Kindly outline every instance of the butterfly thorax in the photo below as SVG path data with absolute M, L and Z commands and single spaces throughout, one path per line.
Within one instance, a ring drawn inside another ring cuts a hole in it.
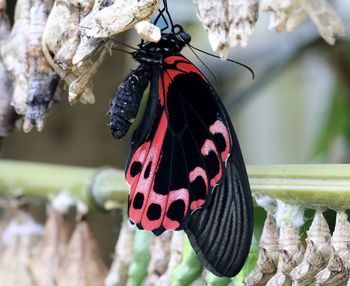
M 164 59 L 167 57 L 179 54 L 185 45 L 189 44 L 191 40 L 190 35 L 186 33 L 180 25 L 175 25 L 171 33 L 162 33 L 160 41 L 156 43 L 152 42 L 143 42 L 139 45 L 139 49 L 133 53 L 133 58 L 137 61 L 142 65 L 153 66 L 153 65 L 160 66 L 164 65 Z

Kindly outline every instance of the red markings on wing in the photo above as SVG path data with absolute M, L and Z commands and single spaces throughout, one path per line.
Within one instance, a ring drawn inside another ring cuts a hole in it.
M 217 134 L 221 134 L 223 137 L 225 141 L 225 148 L 221 153 L 221 157 L 223 161 L 226 161 L 229 155 L 230 151 L 230 144 L 229 133 L 227 128 L 221 120 L 218 120 L 209 127 L 209 131 L 214 135 Z
M 199 167 L 194 168 L 189 174 L 190 183 L 192 183 L 197 179 L 195 178 L 201 177 L 203 180 L 205 184 L 206 195 L 208 192 L 208 180 L 206 172 L 203 168 Z M 192 211 L 200 207 L 204 204 L 205 200 L 203 199 L 200 199 L 192 201 L 190 207 Z
M 170 206 L 175 202 L 181 200 L 184 204 L 184 209 L 180 215 L 183 219 L 185 217 L 188 211 L 189 199 L 189 190 L 185 188 L 174 190 L 173 190 L 169 192 L 168 196 L 167 205 L 167 213 L 168 213 Z M 180 223 L 176 220 L 172 220 L 168 215 L 166 217 L 165 215 L 163 222 L 163 226 L 167 229 L 171 230 L 175 230 L 180 227 Z
M 214 152 L 217 157 L 220 162 L 219 158 L 218 152 L 215 145 L 213 141 L 209 139 L 207 139 L 204 143 L 201 149 L 201 153 L 204 157 L 205 156 L 209 155 L 210 152 Z M 219 161 L 219 170 L 215 177 L 211 179 L 210 184 L 213 187 L 218 183 L 222 176 L 222 165 Z
M 137 161 L 141 161 L 144 149 L 147 149 L 147 144 L 150 144 L 146 158 L 143 162 L 141 172 L 137 179 L 129 179 L 128 182 L 131 190 L 130 195 L 130 199 L 129 218 L 135 223 L 140 223 L 151 203 L 161 203 L 161 207 L 164 208 L 166 203 L 165 200 L 160 198 L 153 190 L 155 174 L 161 159 L 161 152 L 168 123 L 165 112 L 163 112 L 158 127 L 151 144 L 147 142 L 140 146 L 137 151 L 133 155 L 128 173 L 130 172 L 133 162 Z M 139 194 L 143 195 L 142 207 L 138 208 L 134 206 L 135 199 Z M 156 224 L 160 226 L 161 222 L 156 221 L 149 225 L 142 224 L 145 229 L 149 230 L 153 230 L 154 225 Z M 137 152 L 141 147 L 142 151 Z

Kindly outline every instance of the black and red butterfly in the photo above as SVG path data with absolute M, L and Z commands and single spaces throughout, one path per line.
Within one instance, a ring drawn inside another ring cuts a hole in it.
M 180 54 L 184 46 L 189 44 L 191 37 L 178 25 L 173 25 L 170 33 L 163 32 L 159 43 L 141 42 L 138 50 L 132 53 L 133 58 L 140 63 L 139 67 L 131 72 L 122 82 L 111 103 L 109 113 L 111 130 L 114 137 L 119 138 L 124 136 L 137 113 L 143 93 L 150 82 L 150 92 L 142 121 L 132 136 L 131 151 L 126 171 L 126 179 L 130 186 L 129 201 L 129 218 L 138 228 L 147 230 L 159 235 L 166 230 L 185 230 L 193 247 L 204 266 L 216 275 L 232 277 L 240 271 L 246 259 L 251 242 L 253 222 L 253 210 L 250 189 L 245 167 L 237 139 L 229 116 L 217 94 L 203 74 L 186 58 Z

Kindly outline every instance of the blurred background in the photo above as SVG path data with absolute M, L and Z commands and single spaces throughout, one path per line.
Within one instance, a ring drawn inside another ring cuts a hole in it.
M 328 45 L 319 35 L 316 27 L 310 20 L 306 21 L 292 33 L 279 33 L 268 30 L 269 21 L 267 13 L 261 11 L 256 29 L 249 41 L 247 48 L 231 48 L 230 58 L 243 62 L 254 70 L 256 78 L 252 80 L 249 72 L 240 66 L 204 55 L 198 54 L 216 76 L 216 82 L 208 75 L 209 79 L 223 100 L 230 114 L 237 133 L 246 164 L 274 164 L 324 162 L 341 163 L 350 163 L 350 46 L 349 37 L 337 39 L 335 46 Z M 6 139 L 2 158 L 18 160 L 43 162 L 61 164 L 98 167 L 106 165 L 123 168 L 129 151 L 130 131 L 127 137 L 120 141 L 114 140 L 110 134 L 107 114 L 109 102 L 120 82 L 135 65 L 129 55 L 115 51 L 105 62 L 94 79 L 96 100 L 95 105 L 83 105 L 79 103 L 71 106 L 65 101 L 53 108 L 41 133 L 34 131 L 26 135 L 19 129 Z M 209 52 L 210 46 L 206 34 L 196 16 L 194 5 L 188 0 L 170 1 L 170 8 L 174 21 L 184 26 L 192 36 L 192 45 Z M 105 214 L 95 214 L 97 221 L 107 221 L 111 224 L 96 224 L 97 233 L 117 232 L 116 218 Z M 350 1 L 339 0 L 332 3 L 350 33 Z M 130 31 L 119 36 L 119 40 L 129 44 L 136 45 L 138 41 L 136 32 Z M 188 50 L 184 52 L 207 74 L 206 70 Z M 105 254 L 107 258 L 113 246 L 114 240 L 106 245 Z M 8 1 L 9 13 L 12 17 L 15 1 Z

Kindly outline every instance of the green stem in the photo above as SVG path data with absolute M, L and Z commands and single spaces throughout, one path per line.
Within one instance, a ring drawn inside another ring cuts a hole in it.
M 350 164 L 326 164 L 318 165 L 310 164 L 308 165 L 279 165 L 257 166 L 248 166 L 248 172 L 250 179 L 251 189 L 255 195 L 265 195 L 282 200 L 291 204 L 296 204 L 311 208 L 319 208 L 342 209 L 348 208 L 350 201 Z
M 103 169 L 86 168 L 54 165 L 38 163 L 30 163 L 18 161 L 0 160 L 0 193 L 31 195 L 44 198 L 58 193 L 63 190 L 68 190 L 72 196 L 90 203 L 92 197 L 94 203 L 106 209 L 119 208 L 127 201 L 128 189 L 124 176 L 124 171 L 109 168 Z M 255 195 L 265 195 L 280 199 L 288 203 L 302 205 L 306 207 L 317 208 L 346 209 L 350 204 L 350 165 L 327 164 L 319 165 L 304 165 L 256 165 L 247 167 L 252 191 Z

